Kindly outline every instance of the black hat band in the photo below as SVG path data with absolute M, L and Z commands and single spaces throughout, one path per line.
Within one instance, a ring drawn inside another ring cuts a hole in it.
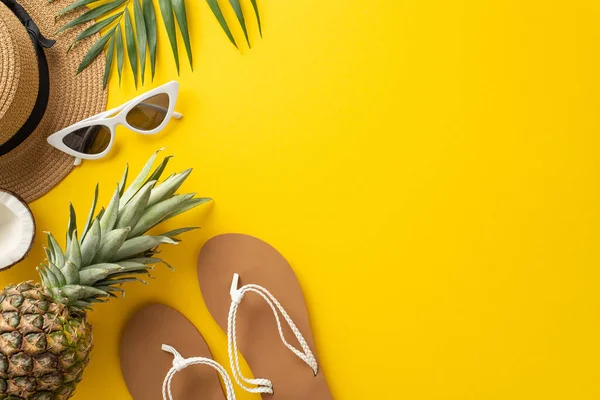
M 31 17 L 23 7 L 14 0 L 0 0 L 4 4 L 15 14 L 27 30 L 31 39 L 36 52 L 39 78 L 39 82 L 37 98 L 31 113 L 28 118 L 18 131 L 8 140 L 0 145 L 0 156 L 4 155 L 16 148 L 32 134 L 38 126 L 44 115 L 48 104 L 50 81 L 48 66 L 43 48 L 49 48 L 56 42 L 53 40 L 46 39 L 41 33 Z

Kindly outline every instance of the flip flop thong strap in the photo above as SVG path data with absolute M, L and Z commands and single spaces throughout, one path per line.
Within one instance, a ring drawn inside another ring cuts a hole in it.
M 273 393 L 273 385 L 270 380 L 263 378 L 249 379 L 242 374 L 239 363 L 238 350 L 236 336 L 236 317 L 238 308 L 244 296 L 248 292 L 252 292 L 257 294 L 262 297 L 272 310 L 277 324 L 280 337 L 285 346 L 312 369 L 315 376 L 318 374 L 318 364 L 306 341 L 297 327 L 283 307 L 273 295 L 268 290 L 261 286 L 253 284 L 247 284 L 238 289 L 239 275 L 234 274 L 230 293 L 232 300 L 229 312 L 228 323 L 228 347 L 229 355 L 233 376 L 236 382 L 245 390 L 252 393 Z M 283 332 L 281 321 L 279 314 L 281 314 L 295 336 L 302 349 L 302 351 L 291 345 L 286 339 Z M 245 386 L 246 384 L 253 385 L 254 387 Z
M 174 355 L 172 368 L 168 372 L 163 383 L 162 391 L 164 400 L 173 400 L 173 396 L 171 390 L 171 383 L 174 375 L 189 366 L 198 364 L 207 365 L 215 369 L 222 377 L 226 390 L 227 400 L 236 400 L 235 394 L 233 389 L 233 385 L 229 376 L 225 369 L 217 362 L 211 359 L 203 357 L 183 358 L 179 352 L 174 348 L 168 345 L 163 344 L 161 349 Z

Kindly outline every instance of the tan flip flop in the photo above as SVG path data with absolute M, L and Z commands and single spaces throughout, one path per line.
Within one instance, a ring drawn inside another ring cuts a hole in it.
M 235 400 L 235 396 L 230 378 L 224 368 L 213 360 L 209 349 L 203 338 L 190 321 L 173 308 L 160 304 L 153 304 L 145 307 L 135 314 L 127 325 L 121 340 L 120 355 L 123 376 L 130 393 L 134 400 L 186 400 L 199 398 L 207 400 Z M 226 394 L 223 393 L 218 374 L 223 378 Z M 192 358 L 183 358 L 178 351 Z
M 229 352 L 233 377 L 240 386 L 249 392 L 261 393 L 264 399 L 287 400 L 331 400 L 332 396 L 323 373 L 314 356 L 315 350 L 307 310 L 301 288 L 291 267 L 281 254 L 270 245 L 254 237 L 238 234 L 226 234 L 214 237 L 203 246 L 198 259 L 198 275 L 202 294 L 209 311 L 224 331 L 228 332 Z M 238 344 L 241 352 L 257 379 L 246 379 L 240 372 L 237 352 Z

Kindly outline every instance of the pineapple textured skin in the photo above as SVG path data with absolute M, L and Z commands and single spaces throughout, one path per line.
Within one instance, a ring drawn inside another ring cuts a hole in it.
M 0 400 L 32 399 L 39 400 L 61 400 L 70 398 L 73 394 L 76 384 L 82 379 L 83 371 L 89 360 L 92 347 L 92 331 L 85 312 L 56 302 L 44 293 L 44 289 L 38 284 L 31 282 L 23 282 L 19 284 L 7 286 L 0 294 Z

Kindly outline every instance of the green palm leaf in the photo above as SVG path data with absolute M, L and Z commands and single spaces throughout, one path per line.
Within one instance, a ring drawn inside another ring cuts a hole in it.
M 92 25 L 81 32 L 74 40 L 72 44 L 68 48 L 67 52 L 80 41 L 98 32 L 108 26 L 118 18 L 121 17 L 122 13 L 119 13 L 98 22 Z
M 114 48 L 113 41 L 114 43 L 114 35 L 111 35 L 106 54 L 105 67 L 104 75 L 103 80 L 103 88 L 107 87 L 108 80 L 112 66 L 113 62 Z M 87 225 L 84 232 L 85 234 L 87 230 Z M 96 194 L 97 192 L 97 188 L 99 187 L 96 187 Z M 89 220 L 88 223 L 89 225 Z
M 237 48 L 239 48 L 230 30 L 218 3 L 217 0 L 206 0 L 213 13 L 232 44 Z
M 127 47 L 127 51 L 132 71 L 134 76 L 134 81 L 137 89 L 137 79 L 138 75 L 137 62 L 137 54 L 134 33 L 130 15 L 129 10 L 125 8 L 125 39 Z
M 121 26 L 117 24 L 116 33 L 116 37 L 115 44 L 117 55 L 117 67 L 119 78 L 119 83 L 120 85 L 122 73 L 124 61 L 124 50 L 122 37 Z
M 98 20 L 81 31 L 70 45 L 68 51 L 79 42 L 100 33 L 101 35 L 91 47 L 81 61 L 77 73 L 88 67 L 107 45 L 106 62 L 103 83 L 106 88 L 116 53 L 116 61 L 120 84 L 121 83 L 126 45 L 128 58 L 134 77 L 134 82 L 137 89 L 138 69 L 138 60 L 140 64 L 141 82 L 144 84 L 147 53 L 149 53 L 152 81 L 156 71 L 157 45 L 157 18 L 153 0 L 109 0 L 108 2 L 86 11 L 61 27 L 57 33 L 94 20 Z M 185 0 L 157 0 L 172 51 L 178 73 L 180 69 L 179 51 L 177 40 L 177 31 L 179 29 L 190 65 L 193 71 L 193 58 Z M 234 46 L 238 47 L 217 0 L 206 0 L 212 12 L 230 41 Z M 228 0 L 242 29 L 246 42 L 250 46 L 247 18 L 242 8 L 240 0 Z M 81 7 L 94 5 L 102 0 L 76 0 L 58 12 L 57 16 L 66 14 Z M 254 15 L 257 21 L 259 33 L 262 38 L 262 25 L 257 0 L 250 0 Z M 132 2 L 132 10 L 129 9 Z
M 115 29 L 114 27 L 109 33 L 103 36 L 93 45 L 91 47 L 83 59 L 77 70 L 77 74 L 81 73 L 101 52 L 108 41 L 114 33 Z
M 113 1 L 90 10 L 79 16 L 74 19 L 59 29 L 57 33 L 58 33 L 73 27 L 100 17 L 115 9 L 124 4 L 127 0 L 113 0 Z
M 161 12 L 165 26 L 169 39 L 173 53 L 176 65 L 177 71 L 179 74 L 179 61 L 177 41 L 175 27 L 174 15 L 173 12 L 172 5 L 170 0 L 159 0 L 159 4 Z
M 250 43 L 249 39 L 245 20 L 243 12 L 239 0 L 229 0 L 230 3 L 235 13 L 243 31 L 246 40 L 249 47 L 250 47 Z
M 182 36 L 186 50 L 191 69 L 193 70 L 193 61 L 190 40 L 187 21 L 185 4 L 184 0 L 171 0 L 173 8 Z
M 63 15 L 71 11 L 83 6 L 99 1 L 100 0 L 77 0 L 66 7 L 59 11 L 56 15 L 59 16 Z
M 258 7 L 256 0 L 251 0 L 251 4 L 252 4 L 256 19 L 257 19 L 257 22 L 260 36 L 262 37 L 262 26 L 259 12 Z
M 152 80 L 154 79 L 156 63 L 157 33 L 157 29 L 156 16 L 154 6 L 152 0 L 142 0 L 143 6 L 143 11 L 149 50 Z
M 147 41 L 147 36 L 145 23 L 141 4 L 139 0 L 134 0 L 134 16 L 139 56 L 141 73 L 141 77 L 142 85 L 144 84 L 145 66 L 146 55 Z

